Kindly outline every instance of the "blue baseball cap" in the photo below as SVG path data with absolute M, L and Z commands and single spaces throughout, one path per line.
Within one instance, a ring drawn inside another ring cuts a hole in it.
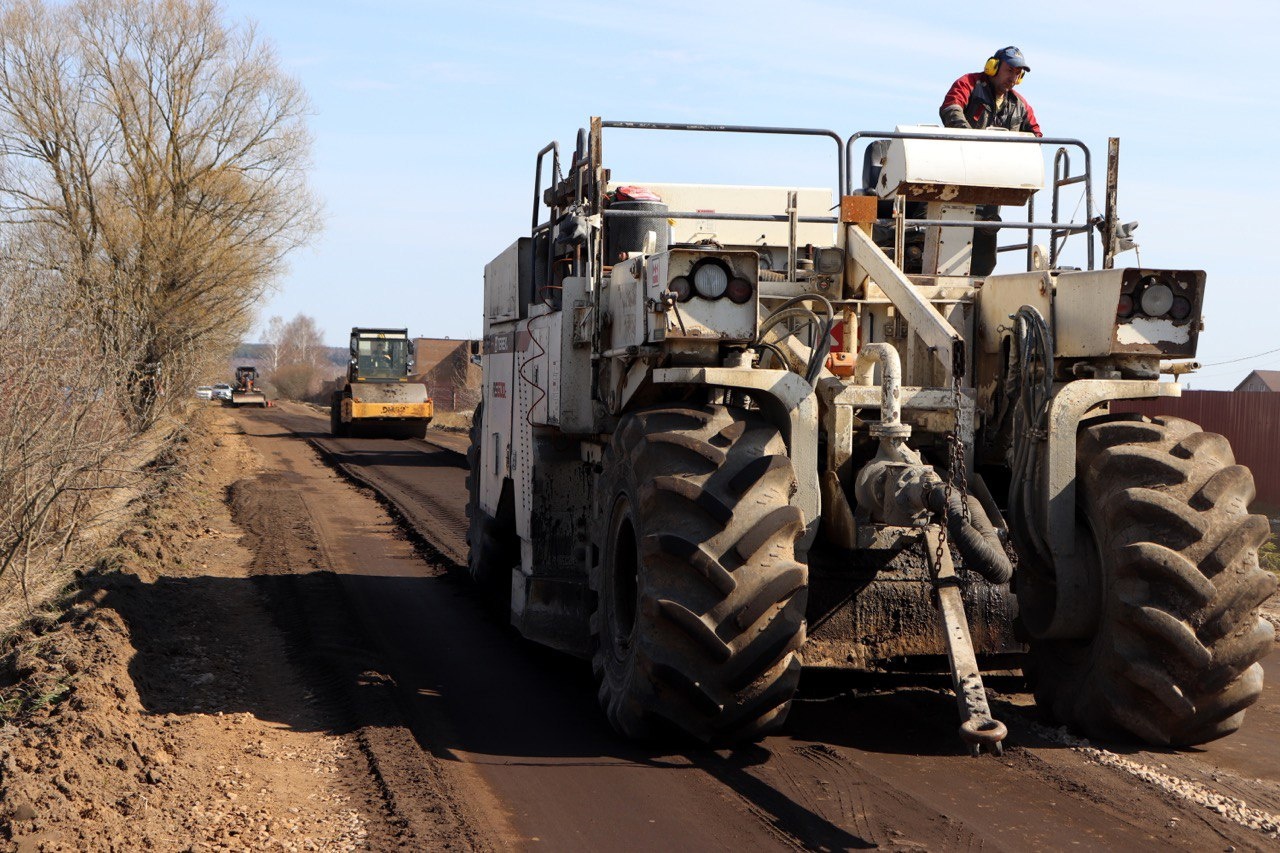
M 1004 64 L 1007 64 L 1027 71 L 1031 70 L 1022 52 L 1016 46 L 1007 46 L 995 52 L 992 57 Z

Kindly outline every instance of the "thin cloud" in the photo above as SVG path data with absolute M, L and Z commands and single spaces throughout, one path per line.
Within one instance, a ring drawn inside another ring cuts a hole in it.
M 338 80 L 335 87 L 347 91 L 394 91 L 403 87 L 399 84 L 382 80 L 362 78 Z
M 410 63 L 408 67 L 409 72 L 415 79 L 437 83 L 455 85 L 491 86 L 509 82 L 503 74 L 495 71 L 488 64 L 454 61 L 434 61 L 425 63 Z

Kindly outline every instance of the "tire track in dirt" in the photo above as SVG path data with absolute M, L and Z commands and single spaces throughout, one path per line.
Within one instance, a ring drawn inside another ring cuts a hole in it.
M 791 748 L 791 754 L 804 762 L 780 762 L 779 788 L 788 791 L 837 825 L 849 827 L 876 847 L 963 850 L 982 845 L 980 836 L 966 827 L 953 825 L 949 819 L 924 802 L 884 783 L 855 764 L 833 747 L 825 744 L 810 744 Z M 910 834 L 895 826 L 895 816 L 914 812 L 933 832 L 923 837 L 915 827 Z
M 1036 734 L 1029 724 L 1037 717 L 1025 694 L 1016 695 L 1018 710 L 1002 701 L 1011 718 L 1011 748 L 1004 759 L 962 757 L 954 733 L 954 700 L 947 691 L 915 689 L 852 691 L 838 701 L 801 699 L 783 736 L 724 755 L 706 752 L 684 753 L 694 766 L 717 781 L 779 843 L 813 849 L 855 849 L 875 844 L 893 849 L 999 849 L 1054 848 L 1075 844 L 1122 845 L 1132 849 L 1209 848 L 1229 843 L 1245 850 L 1265 845 L 1266 837 L 1225 821 L 1221 816 L 1142 785 L 1114 768 L 1100 766 L 1086 756 Z M 443 527 L 424 502 L 403 500 L 405 521 L 430 542 Z M 446 505 L 448 487 L 422 486 Z M 452 514 L 460 514 L 464 499 L 460 490 Z M 1187 762 L 1204 760 L 1188 753 Z
M 246 544 L 254 551 L 254 572 L 280 626 L 290 640 L 290 655 L 322 701 L 338 710 L 355 739 L 382 796 L 385 824 L 393 831 L 382 843 L 420 849 L 463 848 L 481 850 L 498 846 L 480 829 L 489 821 L 478 818 L 470 802 L 479 799 L 460 789 L 438 757 L 424 751 L 406 724 L 398 686 L 358 627 L 362 622 L 350 610 L 333 561 L 343 556 L 319 531 L 324 527 L 306 498 L 309 492 L 320 497 L 299 474 L 272 472 L 234 484 L 229 495 L 235 520 L 247 531 Z M 353 492 L 349 501 L 366 501 L 377 511 L 374 501 Z M 354 526 L 362 514 L 348 502 Z M 383 530 L 393 532 L 394 526 L 384 521 Z

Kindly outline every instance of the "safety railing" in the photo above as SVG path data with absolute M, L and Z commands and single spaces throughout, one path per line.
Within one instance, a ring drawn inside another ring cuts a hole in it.
M 1059 241 L 1075 233 L 1087 233 L 1087 263 L 1090 270 L 1095 268 L 1094 232 L 1097 226 L 1093 212 L 1091 154 L 1087 145 L 1078 139 L 1066 138 L 1011 136 L 1007 138 L 994 138 L 1001 144 L 1028 144 L 1042 146 L 1059 146 L 1059 151 L 1055 153 L 1051 216 L 1051 222 L 1035 222 L 1034 217 L 1034 197 L 1028 201 L 1028 222 L 966 221 L 899 218 L 876 220 L 880 224 L 903 228 L 910 226 L 951 228 L 962 227 L 984 230 L 1005 229 L 1027 231 L 1027 243 L 998 247 L 997 252 L 1026 250 L 1028 271 L 1032 268 L 1032 259 L 1035 230 L 1050 231 L 1050 266 L 1055 266 L 1060 249 Z M 856 189 L 852 186 L 852 157 L 858 142 L 862 140 L 897 139 L 915 139 L 954 142 L 959 138 L 953 134 L 905 131 L 891 132 L 858 131 L 845 140 L 844 148 L 846 184 L 842 184 L 843 195 L 852 195 Z M 1083 222 L 1062 222 L 1058 221 L 1060 192 L 1063 187 L 1078 183 L 1084 183 L 1085 218 Z M 1084 172 L 1078 175 L 1071 175 L 1067 148 L 1078 148 L 1084 155 Z M 992 140 L 994 135 L 980 137 L 985 141 Z M 975 137 L 964 136 L 959 139 L 970 140 Z M 1060 174 L 1060 162 L 1064 166 Z
M 1079 139 L 1070 138 L 1011 136 L 996 140 L 1003 144 L 1059 146 L 1054 158 L 1050 222 L 1035 221 L 1034 195 L 1027 203 L 1028 222 L 938 220 L 900 216 L 876 221 L 902 230 L 911 226 L 925 227 L 1024 230 L 1027 235 L 1026 243 L 998 246 L 997 252 L 1026 251 L 1027 269 L 1032 267 L 1035 231 L 1048 231 L 1050 239 L 1050 267 L 1056 265 L 1066 239 L 1073 234 L 1087 234 L 1087 269 L 1095 269 L 1095 231 L 1098 227 L 1093 205 L 1092 158 L 1088 146 Z M 600 121 L 600 127 L 611 129 L 798 136 L 826 138 L 835 142 L 837 155 L 837 185 L 842 195 L 853 195 L 857 189 L 853 185 L 853 155 L 860 140 L 916 139 L 955 142 L 958 138 L 952 134 L 911 131 L 880 132 L 859 131 L 844 139 L 829 129 L 810 128 L 617 121 Z M 663 217 L 675 220 L 685 219 L 838 224 L 839 217 L 796 216 L 792 214 L 729 213 L 698 211 L 667 211 Z M 549 152 L 552 156 L 552 188 L 560 180 L 559 143 L 551 142 L 537 153 L 531 232 L 535 234 L 549 229 L 551 222 L 538 223 L 538 215 L 542 199 L 543 159 Z M 1083 221 L 1060 222 L 1060 198 L 1063 187 L 1084 183 L 1085 216 Z M 1071 175 L 1069 149 L 1078 149 L 1084 156 L 1084 172 Z M 605 210 L 604 215 L 611 218 L 640 218 L 653 215 L 645 211 Z M 585 132 L 579 131 L 579 149 L 585 154 Z

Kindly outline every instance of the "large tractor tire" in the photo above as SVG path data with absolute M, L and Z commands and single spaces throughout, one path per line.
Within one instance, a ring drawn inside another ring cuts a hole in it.
M 1247 512 L 1255 493 L 1251 472 L 1236 464 L 1228 441 L 1185 420 L 1166 416 L 1148 420 L 1136 416 L 1083 426 L 1078 437 L 1078 507 L 1096 551 L 1098 575 L 1096 632 L 1087 640 L 1032 641 L 1037 701 L 1059 720 L 1093 737 L 1138 738 L 1152 744 L 1185 746 L 1207 742 L 1234 732 L 1242 723 L 1245 709 L 1259 698 L 1264 677 L 1259 661 L 1271 648 L 1275 630 L 1256 610 L 1276 587 L 1276 578 L 1258 567 L 1258 549 L 1270 532 L 1266 517 Z
M 482 405 L 476 408 L 470 432 L 470 444 L 467 454 L 468 468 L 467 483 L 469 499 L 466 511 L 469 520 L 467 542 L 469 547 L 468 574 L 490 603 L 501 610 L 509 610 L 511 598 L 511 571 L 520 561 L 519 540 L 511 513 L 507 511 L 504 501 L 499 502 L 497 518 L 481 508 L 479 488 L 481 458 L 483 414 Z
M 330 419 L 331 434 L 336 437 L 345 437 L 348 433 L 346 425 L 342 423 L 340 410 L 342 397 L 340 393 L 336 393 L 331 398 Z
M 801 511 L 789 503 L 797 482 L 781 433 L 757 413 L 720 406 L 653 408 L 624 417 L 605 452 L 598 490 L 594 548 L 597 557 L 589 581 L 598 601 L 591 622 L 594 673 L 599 682 L 599 701 L 614 729 L 627 736 L 647 739 L 680 732 L 706 743 L 728 743 L 759 738 L 785 721 L 800 676 L 809 569 L 795 559 L 795 541 L 805 527 Z

